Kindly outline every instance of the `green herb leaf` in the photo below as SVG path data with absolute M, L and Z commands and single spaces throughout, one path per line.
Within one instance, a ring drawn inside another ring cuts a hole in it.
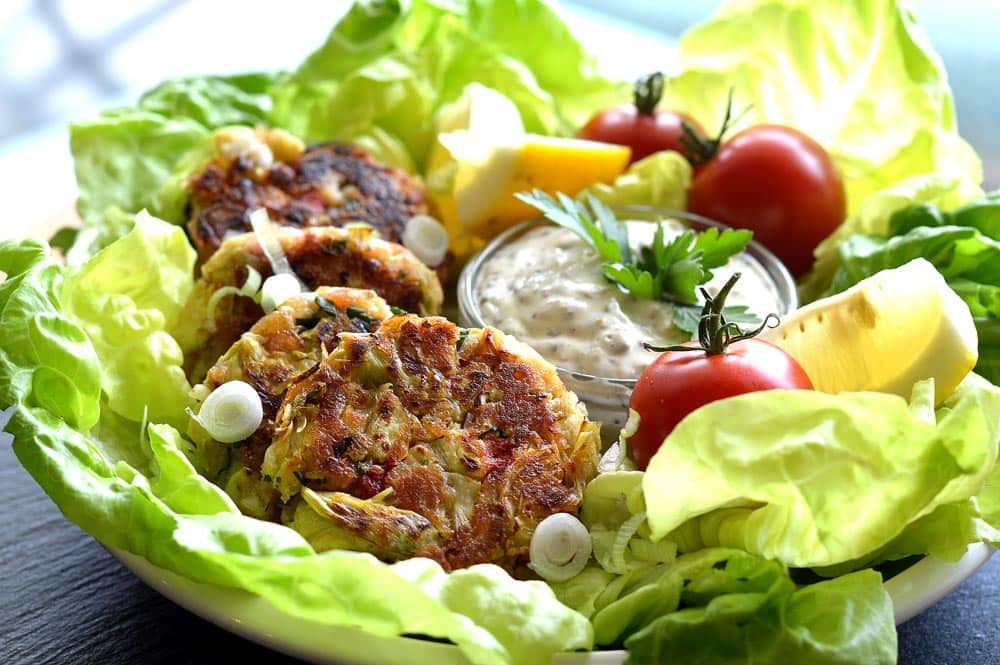
M 624 223 L 617 219 L 612 210 L 598 199 L 592 196 L 587 196 L 587 203 L 596 215 L 604 235 L 614 241 L 618 248 L 620 260 L 625 264 L 632 262 L 632 252 L 629 242 L 627 229 Z
M 522 193 L 516 194 L 517 198 L 540 210 L 549 220 L 573 232 L 584 240 L 604 258 L 612 262 L 618 262 L 623 260 L 620 248 L 616 241 L 607 237 L 602 229 L 594 222 L 585 206 L 562 193 L 557 193 L 558 201 L 543 191 L 535 189 L 530 194 Z M 613 217 L 613 213 L 605 207 L 606 214 Z M 624 244 L 628 246 L 626 233 Z M 624 228 L 620 233 L 625 234 Z
M 333 317 L 337 317 L 339 313 L 336 307 L 331 302 L 320 296 L 315 297 L 315 303 L 321 311 Z
M 625 265 L 618 263 L 606 263 L 602 265 L 602 273 L 609 279 L 617 284 L 636 297 L 647 299 L 655 299 L 660 290 L 650 272 L 638 268 L 632 265 Z
M 692 303 L 696 300 L 696 287 L 711 278 L 711 273 L 704 269 L 701 261 L 703 252 L 694 248 L 696 244 L 694 231 L 686 231 L 660 249 L 654 239 L 654 251 L 657 261 L 654 268 L 662 273 L 662 291 Z M 662 226 L 657 231 L 656 236 L 662 236 Z
M 363 310 L 359 308 L 351 306 L 345 308 L 346 315 L 351 319 L 355 319 L 360 321 L 369 327 L 381 323 L 378 319 L 372 317 Z
M 516 194 L 518 199 L 538 209 L 551 221 L 573 232 L 598 252 L 605 261 L 600 268 L 606 277 L 636 298 L 696 302 L 696 288 L 712 278 L 712 269 L 725 265 L 729 258 L 744 249 L 752 236 L 751 231 L 712 228 L 700 233 L 688 230 L 666 243 L 663 225 L 657 225 L 652 243 L 632 252 L 626 224 L 617 219 L 611 208 L 592 196 L 587 196 L 586 205 L 559 192 L 555 198 L 538 189 L 528 193 Z
M 701 265 L 707 270 L 724 266 L 730 257 L 744 250 L 747 245 L 752 238 L 752 232 L 745 229 L 727 229 L 720 231 L 715 228 L 708 228 L 696 237 L 694 245 L 694 251 L 701 251 Z

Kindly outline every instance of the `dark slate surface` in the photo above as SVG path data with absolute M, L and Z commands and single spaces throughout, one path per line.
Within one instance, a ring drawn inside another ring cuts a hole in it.
M 96 542 L 66 520 L 17 461 L 8 442 L 0 438 L 0 576 L 0 664 L 7 665 L 188 665 L 262 661 L 272 665 L 286 665 L 298 662 L 230 634 L 184 610 L 144 585 Z M 1000 664 L 1000 554 L 940 603 L 899 629 L 901 665 Z

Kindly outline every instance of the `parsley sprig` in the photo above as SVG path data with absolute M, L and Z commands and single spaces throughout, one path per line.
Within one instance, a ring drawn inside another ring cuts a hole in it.
M 629 241 L 627 227 L 608 206 L 590 195 L 585 204 L 558 192 L 555 198 L 537 189 L 529 193 L 516 194 L 520 200 L 540 210 L 547 219 L 577 234 L 604 259 L 601 269 L 605 277 L 627 292 L 638 298 L 669 301 L 677 304 L 694 306 L 697 287 L 712 278 L 712 270 L 726 264 L 729 258 L 745 248 L 752 236 L 751 231 L 712 228 L 699 232 L 688 230 L 666 242 L 662 224 L 658 224 L 651 244 L 642 246 L 634 253 Z

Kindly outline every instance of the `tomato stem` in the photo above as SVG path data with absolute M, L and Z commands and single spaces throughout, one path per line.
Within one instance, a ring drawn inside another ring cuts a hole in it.
M 653 73 L 640 77 L 636 82 L 634 86 L 634 104 L 637 110 L 640 115 L 650 116 L 654 115 L 656 108 L 662 98 L 664 75 L 660 72 L 653 72 Z
M 732 117 L 733 97 L 733 89 L 730 87 L 725 113 L 721 127 L 717 136 L 713 138 L 700 135 L 688 122 L 681 121 L 682 134 L 678 139 L 684 149 L 684 155 L 691 164 L 696 167 L 702 166 L 715 157 L 726 135 L 739 120 L 751 109 L 752 105 L 745 107 L 736 117 Z
M 700 289 L 705 302 L 700 316 L 698 328 L 698 345 L 676 345 L 660 347 L 645 343 L 643 345 L 645 349 L 658 352 L 671 351 L 702 351 L 708 355 L 724 354 L 730 344 L 755 337 L 768 327 L 775 327 L 780 322 L 778 316 L 773 313 L 767 315 L 759 327 L 752 330 L 743 331 L 736 322 L 727 322 L 723 312 L 726 299 L 740 277 L 741 273 L 735 272 L 714 298 L 703 288 Z

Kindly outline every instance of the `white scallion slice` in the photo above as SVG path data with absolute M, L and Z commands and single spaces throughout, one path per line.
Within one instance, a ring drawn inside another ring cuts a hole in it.
M 260 208 L 253 211 L 249 217 L 253 231 L 257 237 L 275 275 L 282 274 L 288 274 L 298 279 L 293 270 L 292 270 L 266 210 Z
M 416 215 L 408 220 L 402 235 L 402 244 L 429 267 L 436 267 L 442 263 L 446 255 L 450 239 L 446 228 L 436 219 L 427 215 Z
M 263 419 L 262 401 L 252 386 L 243 381 L 235 380 L 223 384 L 215 389 L 204 401 L 198 414 L 188 411 L 189 415 L 215 440 L 224 443 L 234 443 L 246 439 L 257 430 Z
M 301 283 L 295 276 L 283 273 L 270 276 L 264 282 L 261 291 L 261 298 L 260 303 L 265 313 L 271 313 L 279 306 L 289 298 L 301 293 Z
M 584 525 L 575 517 L 567 513 L 558 513 L 549 516 L 538 525 L 532 537 L 529 548 L 530 567 L 543 578 L 551 582 L 562 582 L 575 576 L 583 570 L 590 558 L 592 547 L 590 534 Z

